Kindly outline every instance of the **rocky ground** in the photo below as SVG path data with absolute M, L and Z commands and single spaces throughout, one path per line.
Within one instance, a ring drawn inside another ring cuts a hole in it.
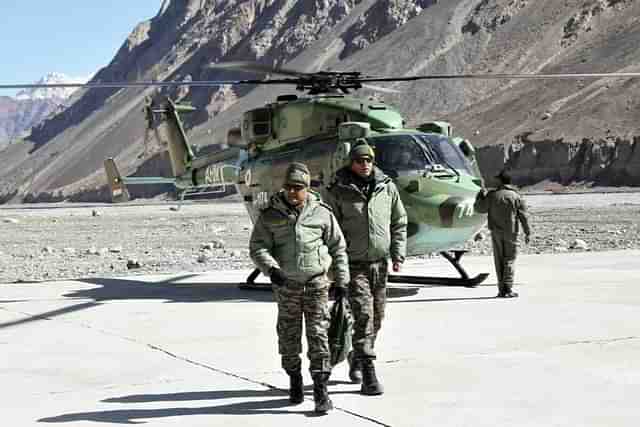
M 247 246 L 251 224 L 243 205 L 237 200 L 190 203 L 177 210 L 174 202 L 120 205 L 72 205 L 68 204 L 0 206 L 0 283 L 157 273 L 196 272 L 220 269 L 251 269 Z M 523 253 L 541 253 L 579 251 L 595 251 L 640 248 L 640 193 L 589 193 L 553 195 L 547 194 L 526 196 L 530 206 L 534 236 L 531 244 L 523 247 Z M 485 230 L 464 246 L 474 255 L 491 254 L 489 233 Z

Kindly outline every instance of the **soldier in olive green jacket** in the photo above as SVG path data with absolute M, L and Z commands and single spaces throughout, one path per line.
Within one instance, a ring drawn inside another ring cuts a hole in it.
M 384 317 L 388 263 L 390 257 L 395 272 L 399 271 L 406 254 L 407 215 L 397 189 L 392 180 L 373 164 L 375 156 L 372 148 L 363 140 L 354 145 L 350 153 L 350 165 L 337 171 L 334 182 L 328 187 L 324 197 L 331 206 L 346 237 L 351 277 L 349 288 L 349 300 L 354 317 L 353 340 L 353 353 L 350 358 L 349 376 L 354 383 L 362 382 L 362 393 L 368 395 L 382 394 L 383 388 L 377 378 L 373 362 L 375 358 L 374 345 Z
M 305 322 L 311 373 L 314 383 L 314 397 L 317 412 L 323 413 L 333 408 L 328 396 L 327 385 L 331 370 L 328 337 L 329 320 L 328 293 L 330 283 L 327 277 L 328 270 L 332 268 L 337 289 L 345 289 L 349 281 L 349 273 L 345 241 L 337 221 L 329 207 L 321 201 L 319 195 L 308 190 L 310 182 L 309 169 L 302 163 L 292 163 L 287 170 L 284 190 L 272 196 L 268 206 L 261 213 L 255 224 L 250 241 L 250 257 L 263 274 L 270 276 L 278 304 L 278 319 L 277 326 L 279 350 L 283 367 L 290 377 L 290 401 L 297 404 L 303 402 L 303 387 L 300 358 L 303 317 Z
M 529 224 L 526 203 L 515 187 L 511 185 L 512 179 L 508 172 L 504 170 L 496 178 L 500 180 L 500 187 L 489 191 L 482 190 L 478 193 L 474 207 L 477 212 L 488 213 L 488 224 L 492 237 L 493 252 L 499 291 L 497 297 L 504 298 L 511 298 L 519 295 L 511 290 L 514 283 L 515 267 L 518 245 L 518 237 L 521 223 L 525 236 L 525 243 L 529 243 L 531 231 Z

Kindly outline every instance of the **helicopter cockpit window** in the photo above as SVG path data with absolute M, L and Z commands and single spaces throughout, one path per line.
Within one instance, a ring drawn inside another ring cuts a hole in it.
M 413 139 L 410 135 L 389 135 L 370 139 L 369 143 L 374 146 L 376 158 L 376 165 L 386 173 L 391 176 L 396 176 L 400 172 L 423 170 L 430 164 L 418 142 Z
M 426 145 L 428 150 L 430 149 L 435 152 L 438 161 L 448 166 L 471 173 L 469 164 L 459 147 L 451 141 L 448 137 L 436 134 L 423 134 L 421 135 L 417 135 L 418 139 Z

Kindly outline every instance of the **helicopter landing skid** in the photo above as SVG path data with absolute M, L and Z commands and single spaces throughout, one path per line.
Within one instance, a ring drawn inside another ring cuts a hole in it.
M 438 286 L 469 287 L 476 287 L 485 280 L 490 275 L 487 273 L 481 273 L 473 277 L 469 277 L 465 269 L 461 266 L 460 261 L 462 257 L 467 251 L 462 250 L 447 251 L 440 252 L 441 256 L 451 263 L 461 276 L 460 278 L 444 277 L 416 276 L 397 275 L 393 274 L 388 276 L 388 283 L 399 283 Z M 272 290 L 272 283 L 256 283 L 255 280 L 260 274 L 260 269 L 254 269 L 251 274 L 247 277 L 246 282 L 239 285 L 239 288 L 245 290 Z
M 453 286 L 468 287 L 475 287 L 485 280 L 490 274 L 484 273 L 479 274 L 474 277 L 469 277 L 467 273 L 461 265 L 460 261 L 462 257 L 467 251 L 461 250 L 448 251 L 444 251 L 439 254 L 451 263 L 461 276 L 460 278 L 442 277 L 417 276 L 391 275 L 388 276 L 388 283 L 395 283 L 416 284 L 425 285 Z

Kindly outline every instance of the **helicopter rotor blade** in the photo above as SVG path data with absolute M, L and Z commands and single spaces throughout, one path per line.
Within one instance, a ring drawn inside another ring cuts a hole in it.
M 468 79 L 488 80 L 495 79 L 502 79 L 506 80 L 513 79 L 574 79 L 597 78 L 627 78 L 640 77 L 640 72 L 635 72 L 617 73 L 613 72 L 611 73 L 558 73 L 536 74 L 440 74 L 404 77 L 362 77 L 357 80 L 361 82 L 385 82 L 406 81 L 429 80 L 445 80 Z
M 310 73 L 306 73 L 284 68 L 278 68 L 267 65 L 249 61 L 233 61 L 231 62 L 214 63 L 210 65 L 209 68 L 214 69 L 226 69 L 260 73 L 285 75 L 295 77 L 307 77 L 313 75 Z
M 440 74 L 398 77 L 387 77 L 361 76 L 354 72 L 335 73 L 329 72 L 305 73 L 284 69 L 278 69 L 263 65 L 250 62 L 236 62 L 215 64 L 213 68 L 234 68 L 248 66 L 250 71 L 279 73 L 294 76 L 294 78 L 274 79 L 180 81 L 150 81 L 116 82 L 23 84 L 0 84 L 0 90 L 5 89 L 71 88 L 91 89 L 106 88 L 178 87 L 182 86 L 195 87 L 216 87 L 226 85 L 240 85 L 289 84 L 303 87 L 321 84 L 329 87 L 333 84 L 331 80 L 337 77 L 340 85 L 355 89 L 361 87 L 363 83 L 380 82 L 394 82 L 428 80 L 462 80 L 466 79 L 487 80 L 494 80 L 501 79 L 505 80 L 520 79 L 524 80 L 549 79 L 585 79 L 608 78 L 633 78 L 640 77 L 640 72 L 582 73 L 513 74 Z M 368 85 L 370 89 L 383 92 L 398 93 L 397 90 Z
M 371 90 L 380 92 L 398 94 L 399 94 L 404 92 L 395 89 L 387 88 L 379 86 L 366 84 L 363 84 L 362 87 Z
M 87 89 L 110 88 L 134 88 L 157 87 L 178 87 L 182 86 L 197 87 L 214 87 L 228 85 L 253 84 L 255 85 L 262 84 L 296 84 L 298 79 L 270 79 L 268 80 L 238 80 L 216 81 L 163 81 L 165 82 L 155 81 L 123 82 L 78 83 L 73 83 L 21 84 L 0 84 L 0 90 L 5 89 L 27 89 L 50 88 L 74 88 Z

